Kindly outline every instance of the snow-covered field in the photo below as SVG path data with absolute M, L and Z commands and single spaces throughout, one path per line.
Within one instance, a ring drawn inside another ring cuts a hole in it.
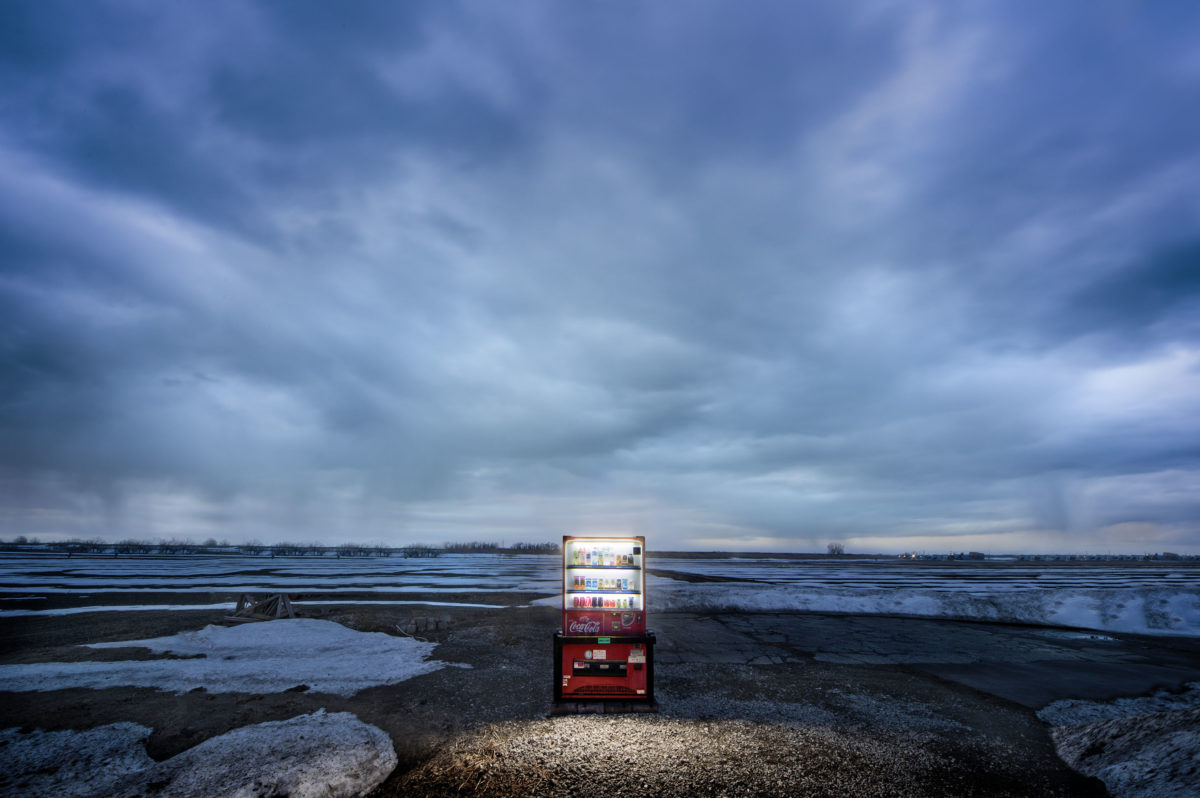
M 551 592 L 558 586 L 558 559 L 532 555 L 444 555 L 434 558 L 338 558 L 329 556 L 285 557 L 249 556 L 122 556 L 0 555 L 0 597 L 29 593 L 83 593 L 93 595 L 114 592 L 144 591 L 190 593 L 195 592 L 365 592 L 420 593 Z
M 182 693 L 201 687 L 211 693 L 230 692 L 258 693 L 277 692 L 301 685 L 318 692 L 349 696 L 369 687 L 392 684 L 444 667 L 447 663 L 428 659 L 436 644 L 380 633 L 357 632 L 331 621 L 312 619 L 286 619 L 267 623 L 226 627 L 209 625 L 200 630 L 154 639 L 89 644 L 91 648 L 143 648 L 175 656 L 163 659 L 140 659 L 0 665 L 0 691 L 56 690 L 78 687 L 97 689 L 130 685 Z
M 732 557 L 719 559 L 651 558 L 648 586 L 649 610 L 791 610 L 869 614 L 894 614 L 1002 621 L 1149 634 L 1200 635 L 1200 567 L 1191 563 L 1099 563 L 917 562 L 893 560 L 807 560 Z M 492 607 L 523 603 L 539 593 L 552 605 L 560 589 L 560 563 L 556 557 L 446 554 L 435 558 L 342 559 L 331 557 L 272 558 L 263 556 L 80 557 L 15 555 L 0 556 L 0 617 L 32 614 L 168 607 L 222 608 L 231 605 L 211 603 L 215 594 L 290 592 L 315 603 L 335 601 L 338 594 L 357 594 L 353 600 L 430 603 L 430 597 L 444 596 L 445 604 L 481 605 L 464 599 L 475 595 Z M 171 594 L 168 602 L 155 598 L 156 594 Z
M 797 611 L 903 615 L 996 621 L 1146 634 L 1200 636 L 1200 568 L 1193 566 L 1051 565 L 1042 568 L 1004 563 L 904 563 L 889 561 L 680 560 L 657 562 L 659 567 L 681 574 L 752 581 L 685 582 L 678 579 L 652 579 L 649 598 L 651 609 Z

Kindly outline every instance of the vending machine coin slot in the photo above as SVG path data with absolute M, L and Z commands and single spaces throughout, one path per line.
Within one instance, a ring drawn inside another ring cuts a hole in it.
M 623 661 L 589 660 L 582 660 L 576 659 L 573 663 L 573 675 L 580 676 L 626 678 L 627 675 L 627 663 Z

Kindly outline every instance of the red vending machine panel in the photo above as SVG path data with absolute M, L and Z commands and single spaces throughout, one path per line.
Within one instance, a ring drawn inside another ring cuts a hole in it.
M 565 536 L 563 542 L 563 633 L 568 636 L 593 635 L 615 635 L 624 636 L 644 634 L 646 629 L 644 537 L 581 537 Z
M 602 701 L 647 702 L 653 705 L 653 650 L 654 638 L 652 634 L 629 637 L 579 637 L 555 635 L 555 660 L 559 667 L 555 689 L 555 700 L 559 702 L 572 701 Z

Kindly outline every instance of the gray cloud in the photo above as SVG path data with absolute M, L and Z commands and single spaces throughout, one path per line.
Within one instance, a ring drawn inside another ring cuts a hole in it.
M 1102 8 L 1087 17 L 1034 5 L 762 5 L 750 13 L 721 5 L 562 8 L 533 2 L 494 8 L 440 3 L 330 10 L 323 4 L 218 4 L 191 10 L 131 2 L 7 7 L 0 70 L 0 358 L 0 528 L 18 534 L 424 539 L 553 537 L 561 532 L 634 530 L 659 536 L 659 546 L 811 549 L 836 536 L 863 550 L 921 548 L 1199 550 L 1200 340 L 1196 319 L 1200 115 L 1192 109 L 1200 68 L 1189 43 L 1200 19 L 1190 7 Z

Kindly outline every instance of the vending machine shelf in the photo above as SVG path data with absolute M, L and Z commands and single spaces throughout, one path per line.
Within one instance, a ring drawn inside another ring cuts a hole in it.
M 645 592 L 646 566 L 643 536 L 564 536 L 562 552 L 562 629 L 568 634 L 612 633 L 623 634 L 644 634 L 646 630 L 645 616 L 646 602 Z

